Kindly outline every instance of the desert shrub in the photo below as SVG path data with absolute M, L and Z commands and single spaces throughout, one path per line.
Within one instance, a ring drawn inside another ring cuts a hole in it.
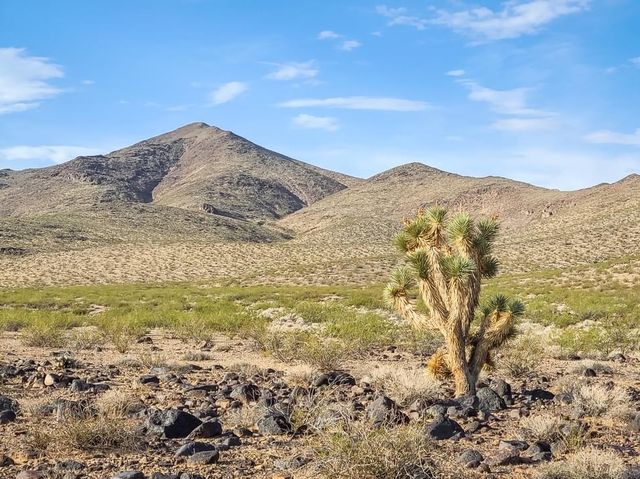
M 321 337 L 313 333 L 304 331 L 296 332 L 271 332 L 256 338 L 261 348 L 282 362 L 302 361 L 318 369 L 326 371 L 340 369 L 344 362 L 353 352 L 350 347 L 339 341 L 329 338 Z
M 141 405 L 140 401 L 134 398 L 125 392 L 113 389 L 105 392 L 105 393 L 97 397 L 95 405 L 98 415 L 104 418 L 121 419 L 125 418 L 135 411 L 137 406 Z
M 353 403 L 340 397 L 338 390 L 330 388 L 326 388 L 316 392 L 309 392 L 296 398 L 294 405 L 288 415 L 294 430 L 301 428 L 315 432 L 324 431 L 338 427 L 345 427 L 353 421 L 354 417 L 354 412 Z
M 59 324 L 45 320 L 38 320 L 30 324 L 21 331 L 21 340 L 26 346 L 36 347 L 59 348 L 65 344 L 64 328 Z
M 599 328 L 594 327 L 588 328 L 565 328 L 552 336 L 552 342 L 561 348 L 564 355 L 593 355 L 597 356 L 601 354 L 601 332 Z
M 317 471 L 317 477 L 344 479 L 358 478 L 367 479 L 392 479 L 425 477 L 434 478 L 439 477 L 438 469 L 433 458 L 434 448 L 427 439 L 421 427 L 415 425 L 401 426 L 393 428 L 371 428 L 370 424 L 354 422 L 345 427 L 319 434 L 313 445 L 316 455 L 314 466 Z
M 109 417 L 98 416 L 94 417 L 66 420 L 55 429 L 51 438 L 54 443 L 74 449 L 85 451 L 126 450 L 137 449 L 139 445 L 139 439 L 133 424 L 128 421 Z
M 99 331 L 92 329 L 77 329 L 72 331 L 69 336 L 69 343 L 71 348 L 78 351 L 83 350 L 93 350 L 105 344 L 105 336 Z
M 573 405 L 576 410 L 590 417 L 608 417 L 612 418 L 625 419 L 631 414 L 630 399 L 628 393 L 624 388 L 617 386 L 609 388 L 599 384 L 585 383 L 575 389 L 573 393 Z
M 129 351 L 135 341 L 146 334 L 148 330 L 146 326 L 141 322 L 137 321 L 136 316 L 132 315 L 126 315 L 118 318 L 108 317 L 104 317 L 99 320 L 97 324 L 104 336 L 115 348 L 119 352 L 123 354 Z
M 554 442 L 563 438 L 562 428 L 565 423 L 558 416 L 550 414 L 538 414 L 525 417 L 520 420 L 520 434 L 523 441 L 535 441 Z
M 623 460 L 613 452 L 589 447 L 582 449 L 567 456 L 565 460 L 560 462 L 556 462 L 543 466 L 537 475 L 537 479 L 621 479 L 626 469 Z
M 640 333 L 637 328 L 638 324 L 627 316 L 619 315 L 610 315 L 601 319 L 598 324 L 587 328 L 567 328 L 555 335 L 554 342 L 567 354 L 586 354 L 596 356 L 605 356 L 614 351 L 620 351 L 624 353 L 637 349 L 640 341 Z
M 500 351 L 499 368 L 513 378 L 518 378 L 533 373 L 540 362 L 540 358 L 544 355 L 544 344 L 541 338 L 529 335 L 522 335 L 508 342 Z
M 432 376 L 427 374 L 426 368 L 403 368 L 388 366 L 384 366 L 375 369 L 370 372 L 370 376 L 375 386 L 381 389 L 392 399 L 402 406 L 408 406 L 416 400 L 420 399 L 429 400 L 434 400 L 442 395 L 442 384 Z

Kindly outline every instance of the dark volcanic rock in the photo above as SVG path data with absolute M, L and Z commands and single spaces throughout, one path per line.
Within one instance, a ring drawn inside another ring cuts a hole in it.
M 191 456 L 196 453 L 200 452 L 216 450 L 216 447 L 210 444 L 199 442 L 189 442 L 180 447 L 175 453 L 174 456 L 177 457 Z
M 195 464 L 205 464 L 207 465 L 216 463 L 219 459 L 219 453 L 217 450 L 198 452 L 189 457 L 189 462 Z
M 344 372 L 337 371 L 333 371 L 321 375 L 315 378 L 311 386 L 318 387 L 330 385 L 345 385 L 354 386 L 356 383 L 355 378 L 348 373 Z
M 366 408 L 366 414 L 368 419 L 376 426 L 381 426 L 387 424 L 399 424 L 408 422 L 408 417 L 401 411 L 393 400 L 385 396 L 380 396 Z
M 478 410 L 486 412 L 495 412 L 506 409 L 506 405 L 505 402 L 495 391 L 488 387 L 485 387 L 478 389 L 477 393 L 478 401 Z
M 164 410 L 166 411 L 155 410 L 150 413 L 145 422 L 144 427 L 149 434 L 160 434 L 167 438 L 181 438 L 186 437 L 196 428 L 202 424 L 200 420 L 194 416 L 186 412 L 176 409 Z
M 285 434 L 292 431 L 292 426 L 288 419 L 283 414 L 275 412 L 270 412 L 257 421 L 257 426 L 260 433 L 266 435 L 272 435 Z
M 16 420 L 16 413 L 12 410 L 7 410 L 0 412 L 0 424 L 6 424 L 12 422 Z
M 438 416 L 426 426 L 425 431 L 428 437 L 438 440 L 444 440 L 449 439 L 457 435 L 462 436 L 464 432 L 461 426 L 455 421 L 444 416 Z
M 19 405 L 17 401 L 9 397 L 4 395 L 0 395 L 0 411 L 9 410 L 16 412 L 16 413 L 19 412 Z
M 191 439 L 200 438 L 211 438 L 219 436 L 222 434 L 222 425 L 219 421 L 215 420 L 210 420 L 204 422 L 198 426 L 187 436 Z

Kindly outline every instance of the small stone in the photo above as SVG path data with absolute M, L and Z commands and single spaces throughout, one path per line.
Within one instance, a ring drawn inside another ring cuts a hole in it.
M 555 395 L 549 391 L 540 388 L 536 388 L 531 390 L 526 390 L 526 389 L 522 391 L 522 395 L 527 399 L 531 401 L 550 401 L 554 399 Z
M 258 400 L 261 396 L 261 392 L 259 387 L 253 384 L 248 383 L 236 386 L 231 392 L 230 395 L 231 398 L 241 401 L 245 403 L 254 402 Z
M 210 444 L 199 442 L 189 442 L 180 447 L 175 453 L 174 457 L 178 457 L 191 456 L 194 454 L 199 452 L 216 450 L 216 447 Z
M 495 391 L 488 387 L 485 387 L 478 389 L 477 393 L 478 401 L 478 409 L 485 412 L 495 412 L 506 409 L 506 405 L 505 402 Z
M 495 466 L 514 465 L 521 464 L 522 460 L 518 452 L 514 450 L 510 449 L 502 449 L 504 450 L 499 450 L 496 454 L 485 461 L 489 466 Z
M 47 386 L 54 386 L 60 382 L 60 376 L 56 374 L 51 373 L 47 373 L 44 379 L 44 385 Z
M 203 464 L 207 465 L 216 463 L 219 459 L 219 451 L 215 450 L 209 451 L 198 452 L 189 457 L 188 462 L 195 464 Z
M 15 464 L 14 460 L 10 457 L 5 455 L 0 455 L 0 467 L 7 467 L 11 466 Z
M 43 473 L 39 471 L 30 470 L 26 470 L 21 472 L 16 475 L 16 479 L 44 479 L 45 477 L 44 473 Z
M 331 385 L 341 385 L 354 386 L 356 383 L 355 378 L 348 373 L 344 372 L 336 371 L 332 371 L 325 374 L 319 376 L 311 383 L 315 387 L 319 387 Z
M 219 421 L 215 420 L 211 420 L 204 422 L 197 427 L 189 434 L 188 438 L 191 439 L 199 438 L 203 438 L 203 439 L 216 437 L 222 435 L 222 425 Z
M 150 385 L 159 384 L 160 380 L 157 375 L 144 375 L 139 378 L 140 385 L 141 384 L 146 385 Z
M 16 420 L 16 413 L 12 410 L 7 410 L 0 412 L 0 424 L 6 424 L 12 422 Z
M 260 433 L 266 435 L 286 434 L 292 431 L 292 426 L 287 418 L 283 415 L 275 411 L 264 416 L 257 421 L 257 426 Z
M 426 426 L 425 433 L 431 438 L 437 440 L 443 440 L 450 439 L 459 434 L 464 434 L 462 427 L 455 421 L 444 416 L 439 416 Z
M 124 471 L 112 476 L 112 479 L 145 479 L 145 474 L 139 471 Z
M 591 368 L 586 368 L 583 372 L 583 376 L 586 377 L 596 377 L 597 375 L 595 370 Z
M 499 450 L 522 451 L 526 450 L 529 446 L 529 444 L 523 441 L 513 440 L 500 440 L 498 448 Z
M 387 424 L 400 424 L 408 422 L 408 417 L 401 411 L 393 400 L 385 396 L 380 396 L 367 407 L 366 412 L 367 418 L 377 427 Z
M 465 465 L 471 462 L 477 461 L 479 465 L 484 459 L 484 456 L 478 451 L 474 449 L 468 449 L 459 454 L 456 460 L 459 463 Z

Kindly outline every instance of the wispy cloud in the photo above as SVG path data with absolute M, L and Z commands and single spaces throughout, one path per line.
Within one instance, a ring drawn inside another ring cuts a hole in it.
M 346 40 L 340 44 L 338 48 L 341 50 L 347 51 L 351 51 L 362 46 L 362 43 L 356 40 Z
M 293 124 L 298 127 L 310 129 L 320 129 L 328 131 L 335 131 L 339 129 L 339 124 L 336 118 L 330 117 L 317 116 L 306 114 L 300 114 L 293 118 Z
M 311 98 L 303 99 L 295 99 L 280 103 L 278 106 L 288 108 L 324 107 L 329 108 L 336 108 L 358 110 L 404 111 L 420 111 L 428 109 L 430 106 L 427 102 L 399 98 L 381 97 L 351 96 L 353 97 L 337 97 L 321 99 L 315 99 Z
M 100 153 L 99 149 L 77 146 L 68 146 L 64 145 L 48 146 L 27 146 L 21 145 L 0 149 L 0 159 L 8 162 L 29 161 L 43 161 L 51 163 L 62 163 L 78 156 L 93 155 Z
M 315 77 L 318 75 L 319 71 L 314 60 L 300 63 L 291 62 L 293 63 L 276 64 L 276 69 L 265 77 L 272 80 L 279 80 L 284 81 L 306 79 L 310 79 Z
M 39 107 L 41 100 L 48 99 L 60 94 L 63 90 L 49 83 L 53 79 L 64 77 L 63 68 L 52 63 L 48 58 L 29 56 L 24 48 L 0 48 L 0 114 L 23 111 Z
M 424 30 L 428 23 L 427 19 L 409 15 L 407 8 L 396 8 L 383 5 L 376 6 L 376 12 L 381 15 L 388 18 L 388 26 L 410 26 L 415 28 L 418 30 Z
M 585 138 L 588 142 L 602 144 L 611 144 L 635 146 L 640 146 L 640 128 L 632 133 L 622 133 L 609 130 L 601 130 L 590 133 Z
M 472 80 L 460 80 L 459 82 L 469 90 L 468 98 L 474 101 L 486 103 L 490 105 L 491 109 L 498 113 L 508 115 L 545 116 L 553 115 L 552 113 L 531 108 L 527 105 L 530 88 L 518 88 L 506 90 L 498 90 L 485 87 Z
M 317 37 L 320 40 L 334 40 L 339 39 L 343 37 L 343 35 L 342 35 L 330 30 L 324 30 L 319 33 Z
M 486 7 L 481 7 L 453 12 L 438 9 L 436 18 L 432 20 L 433 23 L 446 26 L 456 31 L 481 40 L 498 40 L 516 38 L 525 35 L 537 33 L 541 28 L 560 17 L 586 10 L 589 6 L 591 0 L 538 0 L 518 1 L 510 0 L 502 3 L 501 9 L 495 11 Z
M 639 67 L 640 67 L 640 55 L 639 57 L 631 58 L 630 61 L 634 66 Z
M 455 70 L 452 70 L 447 72 L 446 74 L 447 76 L 456 77 L 460 77 L 465 75 L 465 70 L 459 69 Z
M 226 103 L 236 98 L 248 89 L 248 86 L 245 82 L 234 81 L 223 84 L 209 93 L 209 100 L 211 105 L 218 105 Z
M 318 33 L 317 39 L 322 40 L 329 40 L 335 45 L 337 49 L 345 51 L 351 51 L 362 46 L 361 42 L 357 40 L 349 39 L 344 35 L 331 30 L 325 30 Z
M 543 117 L 541 118 L 508 118 L 499 120 L 493 123 L 491 127 L 497 130 L 508 131 L 526 131 L 547 130 L 552 129 L 558 126 L 558 120 L 554 117 Z

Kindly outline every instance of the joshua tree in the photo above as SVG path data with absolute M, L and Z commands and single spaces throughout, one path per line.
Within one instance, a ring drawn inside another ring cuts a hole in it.
M 515 318 L 524 312 L 523 303 L 499 295 L 490 300 L 484 308 L 478 308 L 482 279 L 496 276 L 499 262 L 491 255 L 498 228 L 496 219 L 484 219 L 474 222 L 467 213 L 461 212 L 450 218 L 445 208 L 436 206 L 426 210 L 419 210 L 415 218 L 404 221 L 404 227 L 394 240 L 406 263 L 394 272 L 385 292 L 386 299 L 413 327 L 435 329 L 443 335 L 446 344 L 429 359 L 428 370 L 438 377 L 453 375 L 456 395 L 475 394 L 477 379 L 484 365 L 490 361 L 490 353 L 513 335 Z M 417 306 L 418 295 L 427 309 L 428 313 L 422 313 Z

